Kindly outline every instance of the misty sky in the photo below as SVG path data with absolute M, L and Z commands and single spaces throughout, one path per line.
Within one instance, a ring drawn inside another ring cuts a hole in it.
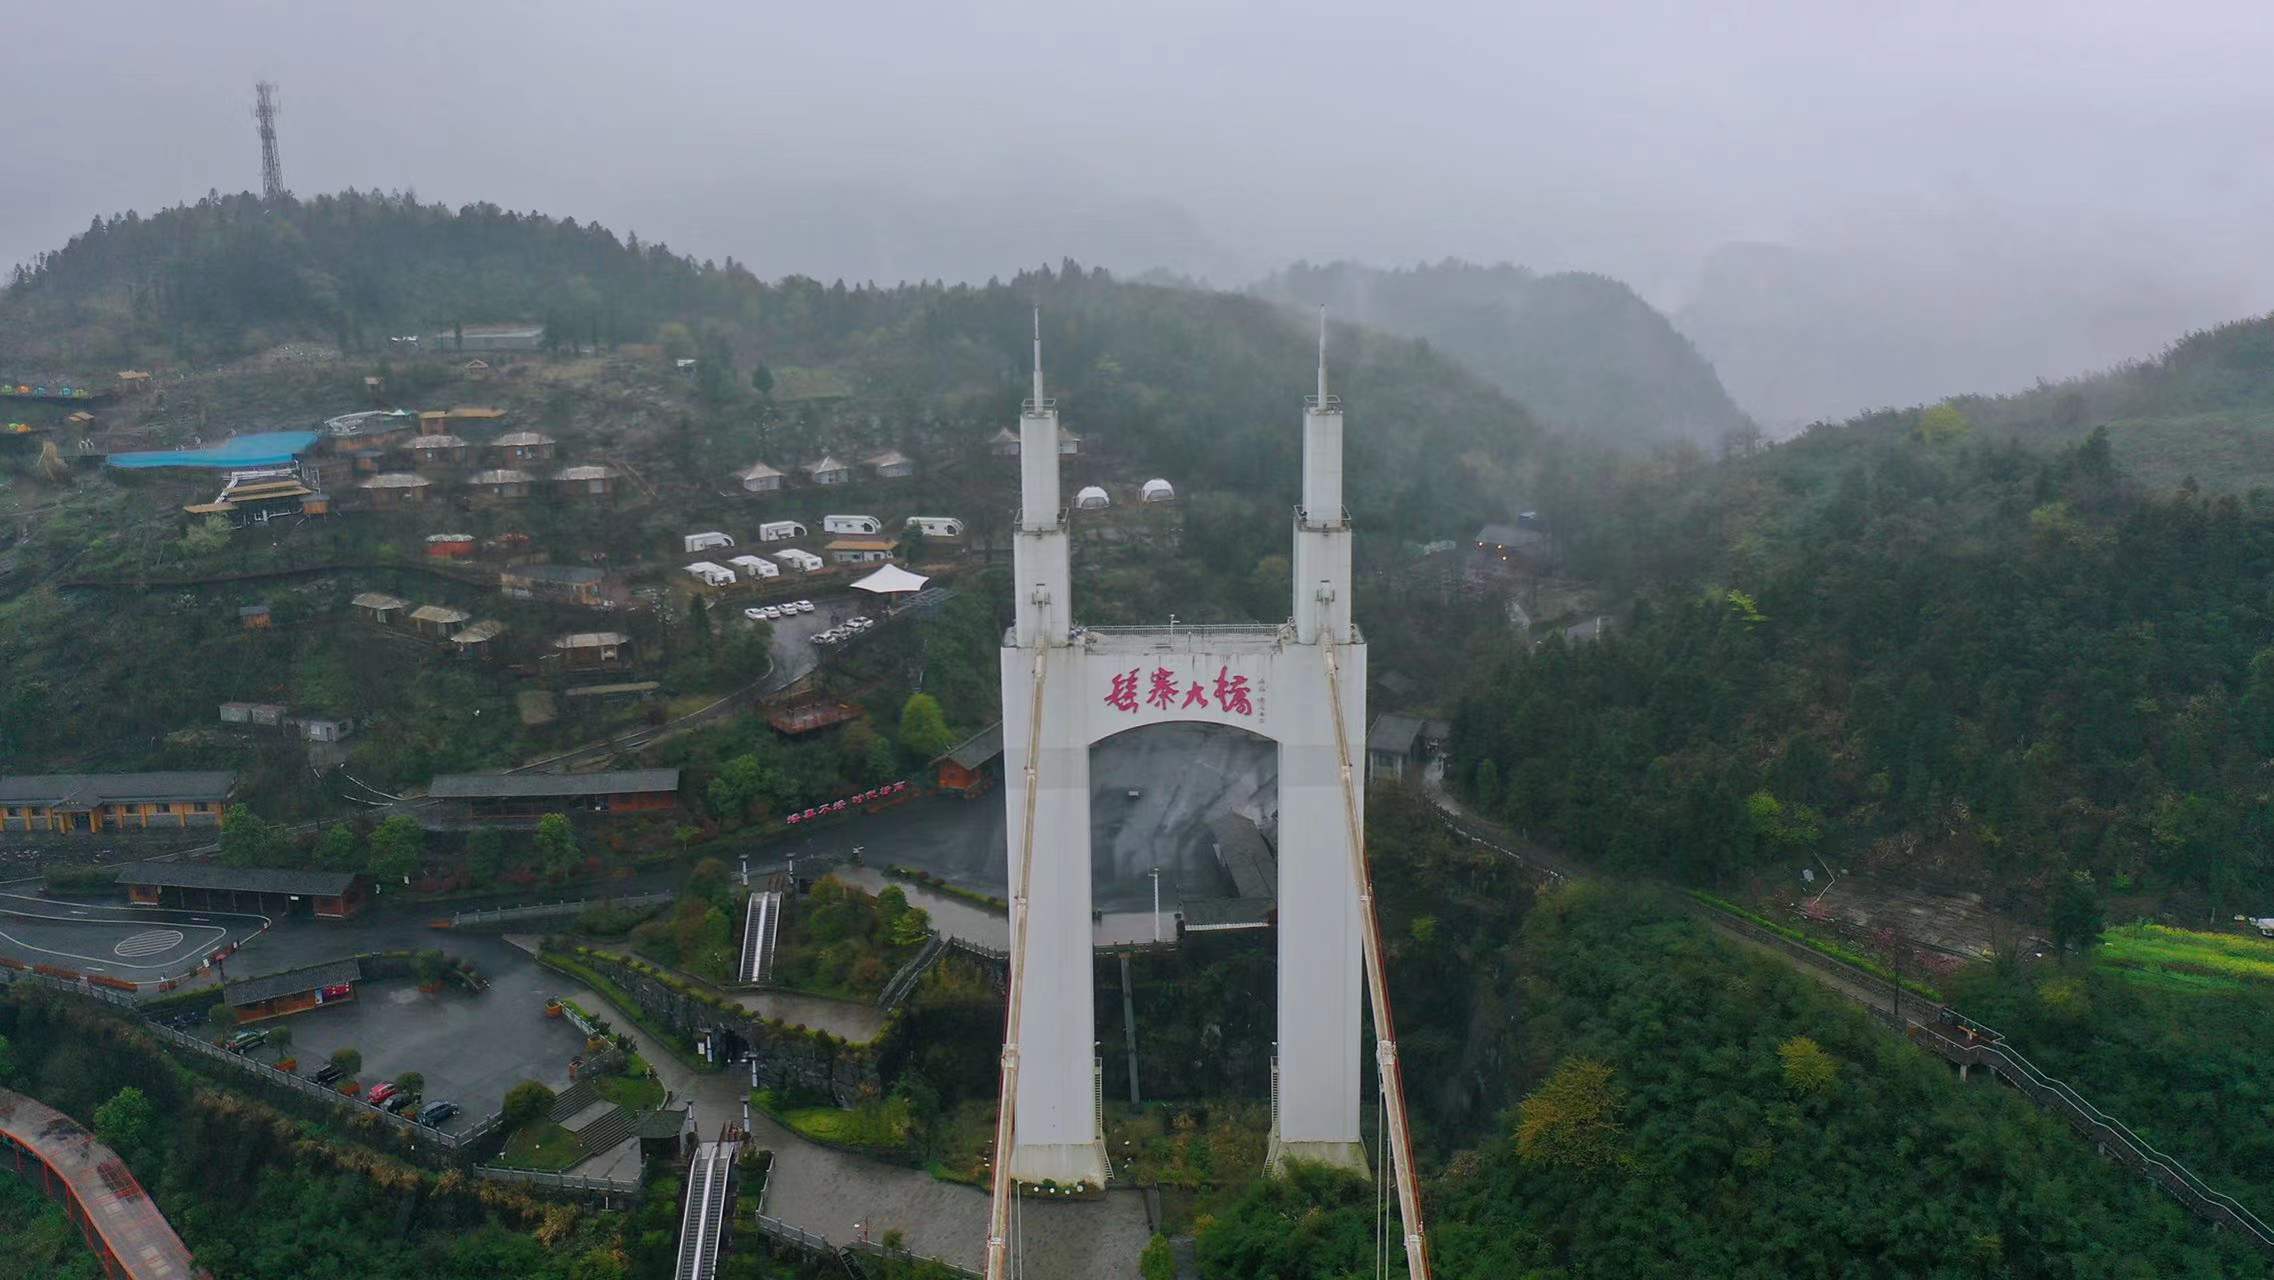
M 2262 0 L 2121 5 L 2087 0 L 1717 3 L 902 4 L 390 3 L 360 5 L 227 3 L 21 6 L 11 17 L 0 262 L 55 246 L 97 214 L 259 185 L 250 83 L 281 82 L 284 175 L 298 193 L 373 186 L 592 218 L 702 256 L 733 255 L 764 275 L 981 278 L 1068 255 L 1130 272 L 1158 265 L 1235 285 L 1295 258 L 1407 262 L 1451 255 L 1619 275 L 1670 312 L 1689 302 L 1710 254 L 1730 242 L 1770 242 L 1824 255 L 1857 281 L 1929 281 L 1954 310 L 2067 312 L 2077 290 L 2093 313 L 2041 354 L 2050 366 L 2150 352 L 2182 328 L 2274 307 L 2274 24 Z

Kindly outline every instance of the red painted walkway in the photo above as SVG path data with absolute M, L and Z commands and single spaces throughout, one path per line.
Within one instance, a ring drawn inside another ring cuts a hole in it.
M 198 1275 L 187 1249 L 121 1159 L 69 1117 L 29 1097 L 0 1088 L 0 1149 L 18 1176 L 35 1181 L 52 1197 L 60 1191 L 67 1211 L 114 1280 L 190 1280 Z

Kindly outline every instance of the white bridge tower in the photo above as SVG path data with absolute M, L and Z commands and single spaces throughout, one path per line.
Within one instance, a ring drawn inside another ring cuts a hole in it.
M 1102 739 L 1133 728 L 1178 721 L 1228 725 L 1272 740 L 1278 747 L 1279 835 L 1276 1099 L 1270 1162 L 1292 1157 L 1367 1169 L 1360 1133 L 1362 1003 L 1358 836 L 1363 792 L 1348 779 L 1348 726 L 1365 726 L 1366 647 L 1351 621 L 1351 529 L 1342 500 L 1342 408 L 1327 392 L 1322 318 L 1317 391 L 1304 410 L 1301 502 L 1294 514 L 1293 605 L 1289 622 L 1260 625 L 1086 628 L 1073 624 L 1067 516 L 1060 499 L 1057 413 L 1044 392 L 1037 333 L 1032 393 L 1020 417 L 1021 501 L 1014 533 L 1016 621 L 1001 655 L 1014 975 L 1003 1067 L 1010 1158 L 1003 1175 L 1022 1183 L 1101 1184 L 1107 1179 L 1094 1025 L 1089 749 Z

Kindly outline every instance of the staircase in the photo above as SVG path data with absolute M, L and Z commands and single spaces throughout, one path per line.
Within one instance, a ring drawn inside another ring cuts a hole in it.
M 879 999 L 879 1006 L 888 1011 L 896 1007 L 912 993 L 916 985 L 945 952 L 947 945 L 939 934 L 935 933 L 928 937 L 922 949 L 892 977 Z
M 637 1120 L 636 1114 L 623 1106 L 616 1106 L 587 1124 L 585 1128 L 572 1131 L 587 1155 L 598 1155 L 611 1150 L 632 1136 L 636 1130 Z

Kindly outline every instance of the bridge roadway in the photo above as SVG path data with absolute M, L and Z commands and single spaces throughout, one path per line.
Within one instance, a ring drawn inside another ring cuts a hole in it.
M 194 1269 L 190 1253 L 120 1158 L 64 1114 L 15 1091 L 0 1089 L 0 1150 L 6 1151 L 18 1176 L 28 1178 L 36 1165 L 43 1191 L 63 1191 L 67 1212 L 103 1263 L 105 1275 L 130 1280 L 192 1280 L 205 1274 Z

